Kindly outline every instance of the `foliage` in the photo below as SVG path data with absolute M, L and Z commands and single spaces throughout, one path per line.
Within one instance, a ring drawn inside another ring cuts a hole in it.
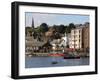
M 70 23 L 69 26 L 71 28 L 75 28 L 75 27 L 74 23 Z
M 46 33 L 44 32 L 48 31 L 48 25 L 46 23 L 42 23 L 40 26 L 39 30 L 37 30 L 43 33 Z
M 71 23 L 67 26 L 65 26 L 65 32 L 67 33 L 71 33 L 71 31 L 74 27 L 75 29 L 75 27 L 74 23 Z
M 65 33 L 65 26 L 64 25 L 60 25 L 59 28 L 59 33 Z
M 25 27 L 25 34 L 29 33 L 32 34 L 33 30 L 33 28 L 31 27 Z
M 75 28 L 75 27 L 74 23 L 70 23 L 67 27 L 67 25 L 65 26 L 61 24 L 62 25 L 54 25 L 53 28 L 56 29 L 57 32 L 64 34 L 66 31 L 66 33 L 70 33 L 71 31 L 71 29 Z

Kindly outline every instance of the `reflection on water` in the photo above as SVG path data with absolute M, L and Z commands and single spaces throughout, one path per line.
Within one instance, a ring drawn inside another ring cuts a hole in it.
M 25 59 L 25 68 L 33 68 L 46 67 L 52 67 L 65 66 L 72 66 L 85 65 L 89 65 L 89 58 L 88 57 L 77 59 L 63 59 L 63 57 L 54 57 L 56 58 L 52 57 L 30 57 L 26 56 Z M 57 63 L 56 64 L 52 64 L 53 61 L 57 61 Z

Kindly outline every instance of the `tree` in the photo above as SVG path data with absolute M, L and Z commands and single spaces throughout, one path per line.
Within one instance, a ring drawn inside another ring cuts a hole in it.
M 66 26 L 65 33 L 66 31 L 66 34 L 70 33 L 70 31 L 71 31 L 69 26 Z
M 70 23 L 69 25 L 70 29 L 75 28 L 75 27 L 74 23 Z
M 47 30 L 48 32 L 48 25 L 46 23 L 42 23 L 40 26 L 40 30 L 39 28 L 40 32 L 45 33 Z
M 36 31 L 37 33 L 41 33 L 42 32 L 42 28 L 38 27 L 37 27 Z
M 53 27 L 55 30 L 57 27 L 57 25 L 54 24 Z
M 73 28 L 75 28 L 75 27 L 74 23 L 70 23 L 66 28 L 65 31 L 66 29 L 66 33 L 70 33 Z
M 25 33 L 27 36 L 27 33 L 31 33 L 29 34 L 32 35 L 33 29 L 32 27 L 25 27 Z
M 64 33 L 65 27 L 65 26 L 61 24 L 62 25 L 54 25 L 53 28 L 59 33 Z
M 64 33 L 65 31 L 65 26 L 61 24 L 59 27 L 59 33 Z

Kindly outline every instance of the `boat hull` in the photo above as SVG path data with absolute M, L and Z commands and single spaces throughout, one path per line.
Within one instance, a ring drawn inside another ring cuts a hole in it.
M 80 57 L 64 57 L 64 59 L 80 59 Z

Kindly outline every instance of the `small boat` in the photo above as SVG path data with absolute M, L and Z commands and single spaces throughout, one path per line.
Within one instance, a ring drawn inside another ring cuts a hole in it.
M 59 62 L 55 61 L 53 62 L 51 63 L 53 64 L 57 64 Z
M 75 57 L 76 56 L 67 57 L 69 56 L 64 56 L 64 59 L 80 59 L 80 57 L 79 56 Z
M 71 53 L 71 54 L 67 52 L 63 54 L 66 54 L 64 55 L 64 59 L 80 59 L 80 56 L 77 56 Z

